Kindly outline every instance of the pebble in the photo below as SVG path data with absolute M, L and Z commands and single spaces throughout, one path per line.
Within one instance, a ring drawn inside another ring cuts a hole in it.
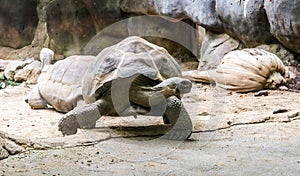
M 262 96 L 268 96 L 269 94 L 270 93 L 266 90 L 261 90 L 263 91 L 256 92 L 254 95 L 255 97 Z
M 284 113 L 288 111 L 287 109 L 275 109 L 273 112 L 273 114 Z

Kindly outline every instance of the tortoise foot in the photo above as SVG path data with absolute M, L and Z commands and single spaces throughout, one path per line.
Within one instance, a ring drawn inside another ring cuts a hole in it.
M 184 140 L 188 139 L 191 135 L 192 133 L 193 125 L 189 115 L 187 111 L 180 100 L 177 97 L 173 96 L 167 99 L 167 108 L 165 114 L 163 115 L 163 119 L 165 124 L 171 124 L 171 129 L 160 138 L 166 139 L 173 140 Z
M 187 139 L 191 136 L 192 132 L 191 134 L 191 130 L 174 129 L 173 129 L 172 130 L 164 134 L 161 138 L 163 139 L 174 140 L 183 141 Z
M 185 140 L 189 138 L 191 136 L 192 132 L 192 123 L 189 117 L 187 116 L 182 116 L 178 118 L 178 119 L 174 125 L 171 125 L 171 129 L 161 137 L 164 139 L 175 140 Z M 165 119 L 168 120 L 167 118 Z M 170 121 L 166 121 L 168 122 Z M 166 125 L 166 122 L 165 123 Z
M 59 127 L 59 131 L 61 131 L 64 136 L 67 135 L 72 135 L 77 133 L 77 128 L 78 130 L 79 126 L 76 116 L 71 114 L 67 114 L 62 118 L 60 119 L 58 127 Z
M 65 135 L 69 135 L 76 134 L 78 128 L 85 129 L 90 129 L 95 128 L 96 122 L 99 118 L 100 117 L 100 113 L 96 104 L 87 104 L 87 105 L 76 107 L 71 111 L 66 114 L 60 121 L 59 124 L 59 131 L 60 131 Z

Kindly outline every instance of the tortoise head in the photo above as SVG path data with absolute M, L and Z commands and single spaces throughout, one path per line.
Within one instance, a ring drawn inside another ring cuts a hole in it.
M 154 87 L 155 88 L 157 88 L 163 90 L 162 93 L 166 96 L 170 96 L 175 95 L 177 96 L 181 94 L 189 93 L 191 89 L 192 85 L 191 81 L 187 79 L 178 77 L 172 77 L 163 81 L 159 84 Z

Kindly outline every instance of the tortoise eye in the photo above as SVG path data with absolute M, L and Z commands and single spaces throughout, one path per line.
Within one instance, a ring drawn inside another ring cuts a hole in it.
M 112 58 L 110 57 L 108 57 L 104 59 L 105 63 L 106 61 L 107 63 L 112 61 Z

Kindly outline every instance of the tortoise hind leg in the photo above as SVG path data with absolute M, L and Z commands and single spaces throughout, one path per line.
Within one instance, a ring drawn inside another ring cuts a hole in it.
M 189 138 L 191 134 L 192 130 L 193 127 L 192 122 L 187 111 L 180 100 L 175 96 L 172 96 L 167 99 L 167 105 L 165 113 L 163 116 L 164 120 L 164 123 L 173 125 L 172 126 L 172 128 L 166 134 L 162 136 L 162 138 L 174 140 L 185 140 Z
M 43 109 L 47 108 L 47 103 L 41 96 L 39 90 L 37 86 L 35 86 L 30 92 L 28 96 L 25 98 L 25 102 L 29 104 L 29 106 L 33 109 Z
M 58 127 L 59 127 L 59 131 L 61 131 L 63 135 L 69 135 L 76 134 L 78 128 L 87 129 L 95 128 L 96 122 L 101 116 L 100 112 L 103 107 L 103 104 L 101 100 L 98 100 L 98 101 L 94 103 L 76 107 L 72 110 L 66 114 L 60 119 Z

